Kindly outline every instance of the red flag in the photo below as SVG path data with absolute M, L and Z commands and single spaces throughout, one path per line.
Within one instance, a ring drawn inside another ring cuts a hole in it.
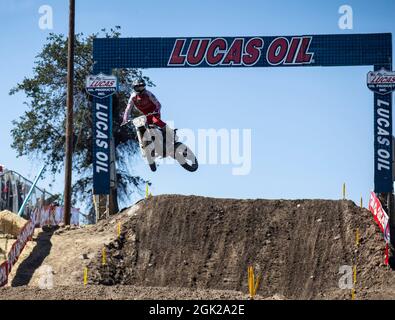
M 390 241 L 389 222 L 389 218 L 387 214 L 384 210 L 380 202 L 380 201 L 374 192 L 372 190 L 371 195 L 369 202 L 369 209 L 372 213 L 374 217 L 374 219 L 383 233 L 385 241 L 388 242 Z
M 384 235 L 384 240 L 386 241 L 385 254 L 385 259 L 384 264 L 387 265 L 389 264 L 389 243 L 390 239 L 389 222 L 389 218 L 387 214 L 384 210 L 380 202 L 380 201 L 374 192 L 372 190 L 371 195 L 369 202 L 369 209 L 372 213 L 376 222 L 383 233 Z

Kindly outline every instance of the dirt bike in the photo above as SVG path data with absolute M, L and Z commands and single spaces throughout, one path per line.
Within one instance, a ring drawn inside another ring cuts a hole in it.
M 174 136 L 167 134 L 155 125 L 149 124 L 147 122 L 147 116 L 154 115 L 157 113 L 151 113 L 149 114 L 140 116 L 126 122 L 127 125 L 132 122 L 136 130 L 142 156 L 147 159 L 150 169 L 155 172 L 157 168 L 155 160 L 160 157 L 165 158 L 170 156 L 176 160 L 182 167 L 188 171 L 193 172 L 198 169 L 198 162 L 196 157 L 191 150 L 187 146 L 180 142 L 176 141 L 176 133 L 177 129 L 174 130 Z

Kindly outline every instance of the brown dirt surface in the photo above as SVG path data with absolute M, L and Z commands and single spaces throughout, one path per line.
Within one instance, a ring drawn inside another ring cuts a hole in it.
M 103 221 L 96 225 L 92 226 L 74 227 L 64 227 L 57 230 L 47 230 L 37 229 L 33 238 L 33 242 L 30 242 L 23 252 L 24 256 L 19 259 L 17 263 L 13 268 L 11 272 L 8 286 L 39 286 L 39 282 L 45 272 L 50 268 L 55 286 L 70 286 L 82 283 L 84 269 L 90 260 L 94 259 L 102 247 L 116 238 L 116 220 L 122 217 L 120 215 L 108 221 Z
M 247 299 L 247 268 L 250 264 L 262 278 L 257 294 L 259 299 L 350 299 L 350 289 L 339 289 L 340 267 L 345 265 L 357 268 L 356 299 L 391 299 L 394 295 L 395 273 L 383 264 L 384 244 L 382 236 L 369 211 L 358 207 L 351 201 L 341 200 L 250 200 L 218 199 L 195 196 L 163 195 L 147 199 L 111 218 L 96 225 L 77 228 L 61 228 L 56 231 L 38 231 L 26 257 L 21 259 L 12 271 L 10 284 L 13 288 L 0 289 L 0 296 L 9 298 L 80 299 Z M 44 269 L 49 267 L 53 278 L 53 289 L 43 291 L 38 288 Z M 88 287 L 83 286 L 83 268 L 88 267 Z M 361 236 L 358 247 L 355 242 L 357 227 Z M 102 250 L 105 246 L 106 264 L 102 266 Z M 121 237 L 117 236 L 117 223 L 122 225 Z
M 191 290 L 186 288 L 144 287 L 140 287 L 124 285 L 107 286 L 97 285 L 90 285 L 86 287 L 82 285 L 78 286 L 74 286 L 60 287 L 56 287 L 52 289 L 40 289 L 36 287 L 14 287 L 3 289 L 0 288 L 0 296 L 6 300 L 13 300 L 17 299 L 28 300 L 34 300 L 38 299 L 43 300 L 124 300 L 218 300 L 248 300 L 248 294 L 241 292 L 226 290 L 205 290 L 197 289 Z M 282 300 L 284 297 L 276 296 L 266 298 L 266 300 Z M 256 295 L 255 300 L 261 300 L 265 298 Z

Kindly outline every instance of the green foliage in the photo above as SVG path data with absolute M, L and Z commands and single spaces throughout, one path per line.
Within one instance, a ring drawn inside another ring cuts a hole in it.
M 32 77 L 26 77 L 10 91 L 10 96 L 22 91 L 28 99 L 24 102 L 28 109 L 19 119 L 13 121 L 13 128 L 11 132 L 13 139 L 12 147 L 16 150 L 19 156 L 27 156 L 31 159 L 37 160 L 46 164 L 46 170 L 54 175 L 63 169 L 65 153 L 65 125 L 67 81 L 67 54 L 68 40 L 63 34 L 50 34 L 41 52 L 37 55 L 34 65 Z M 86 37 L 82 33 L 75 36 L 75 72 L 74 95 L 74 142 L 73 165 L 73 202 L 91 203 L 92 177 L 92 117 L 90 99 L 85 90 L 85 79 L 92 71 L 93 62 L 92 58 L 93 40 L 100 34 L 92 34 Z M 138 151 L 137 137 L 131 129 L 124 127 L 120 128 L 121 118 L 130 93 L 130 84 L 135 78 L 142 77 L 147 81 L 148 85 L 153 85 L 149 78 L 143 76 L 139 69 L 119 69 L 114 71 L 120 81 L 120 92 L 113 100 L 113 131 L 115 140 L 118 184 L 118 198 L 126 202 L 131 193 L 141 188 L 146 181 L 137 176 L 133 176 L 130 171 L 130 160 Z M 108 32 L 103 28 L 101 36 L 110 37 L 120 37 L 120 26 Z

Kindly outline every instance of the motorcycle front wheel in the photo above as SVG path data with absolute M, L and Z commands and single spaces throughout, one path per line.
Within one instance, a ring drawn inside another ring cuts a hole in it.
M 194 154 L 187 146 L 180 142 L 176 142 L 174 146 L 175 152 L 175 158 L 182 167 L 188 171 L 193 172 L 197 170 L 198 168 L 198 162 L 196 157 Z

